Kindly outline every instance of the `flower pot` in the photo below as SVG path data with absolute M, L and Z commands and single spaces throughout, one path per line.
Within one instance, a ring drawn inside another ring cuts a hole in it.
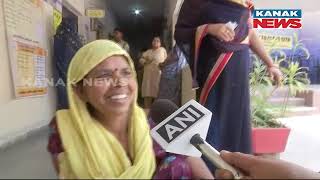
M 252 133 L 252 143 L 253 153 L 258 154 L 271 154 L 284 152 L 287 142 L 290 131 L 290 129 L 288 128 L 253 128 Z

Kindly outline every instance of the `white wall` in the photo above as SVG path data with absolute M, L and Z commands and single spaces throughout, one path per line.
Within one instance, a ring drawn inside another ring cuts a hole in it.
M 84 15 L 85 11 L 85 1 L 88 1 L 86 0 L 62 0 L 64 6 L 65 6 L 71 11 L 75 14 L 79 16 Z M 100 0 L 102 1 L 104 0 Z
M 11 142 L 22 136 L 26 135 L 28 132 L 33 131 L 39 128 L 47 125 L 54 115 L 56 106 L 55 90 L 52 86 L 49 89 L 48 95 L 42 97 L 19 99 L 14 99 L 14 92 L 10 66 L 10 61 L 8 57 L 6 35 L 4 24 L 3 3 L 4 0 L 0 0 L 0 84 L 0 146 Z M 47 21 L 46 29 L 48 40 L 45 45 L 48 52 L 48 56 L 46 65 L 47 75 L 48 78 L 52 77 L 52 58 L 53 32 L 53 16 L 52 7 L 46 3 L 45 9 Z M 113 14 L 112 13 L 107 6 L 105 0 L 93 0 L 88 4 L 91 6 L 101 8 L 106 8 L 106 17 L 104 20 L 105 28 L 107 32 L 111 32 L 116 25 Z M 86 1 L 82 0 L 63 0 L 63 4 L 74 13 L 78 15 L 84 15 Z
M 11 79 L 10 61 L 8 57 L 7 48 L 6 34 L 4 26 L 3 0 L 0 0 L 0 70 L 0 138 L 0 146 L 14 139 L 19 136 L 24 135 L 28 132 L 48 124 L 54 114 L 55 108 L 55 92 L 54 88 L 49 88 L 48 95 L 43 97 L 19 99 L 15 99 L 13 96 L 14 92 L 12 78 Z M 52 76 L 51 70 L 52 40 L 53 21 L 52 16 L 52 7 L 48 5 L 45 9 L 47 21 L 46 30 L 49 38 L 45 45 L 48 52 L 48 57 L 46 65 L 47 74 L 48 78 Z

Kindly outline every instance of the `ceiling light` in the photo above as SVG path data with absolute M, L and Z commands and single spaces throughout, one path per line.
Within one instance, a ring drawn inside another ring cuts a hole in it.
M 135 10 L 134 11 L 135 16 L 136 15 L 140 15 L 141 11 L 142 10 L 137 9 Z

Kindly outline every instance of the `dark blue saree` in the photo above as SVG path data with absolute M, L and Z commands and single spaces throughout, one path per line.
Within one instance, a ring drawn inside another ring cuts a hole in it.
M 192 68 L 194 80 L 200 89 L 198 98 L 200 102 L 213 113 L 212 119 L 207 137 L 207 141 L 218 150 L 224 150 L 251 153 L 251 132 L 249 90 L 249 45 L 242 42 L 247 38 L 249 30 L 248 21 L 250 13 L 248 8 L 238 4 L 225 0 L 185 0 L 180 12 L 175 33 L 175 39 L 186 55 L 188 62 Z M 214 37 L 206 34 L 205 24 L 212 23 L 226 23 L 230 21 L 237 22 L 238 26 L 235 30 L 236 36 L 232 42 L 223 42 Z

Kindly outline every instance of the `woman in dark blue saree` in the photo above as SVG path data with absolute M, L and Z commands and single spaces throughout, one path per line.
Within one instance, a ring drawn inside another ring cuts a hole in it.
M 265 50 L 254 30 L 250 28 L 250 11 L 252 7 L 252 3 L 234 0 L 185 0 L 181 9 L 175 31 L 175 39 L 178 45 L 185 53 L 193 73 L 194 85 L 199 87 L 199 102 L 209 109 L 213 114 L 207 138 L 208 143 L 212 145 L 218 150 L 226 150 L 236 152 L 251 153 L 251 130 L 250 115 L 249 78 L 249 49 L 251 48 L 267 65 L 269 74 L 279 83 L 281 78 L 281 73 Z M 237 24 L 235 29 L 227 25 L 229 21 Z

